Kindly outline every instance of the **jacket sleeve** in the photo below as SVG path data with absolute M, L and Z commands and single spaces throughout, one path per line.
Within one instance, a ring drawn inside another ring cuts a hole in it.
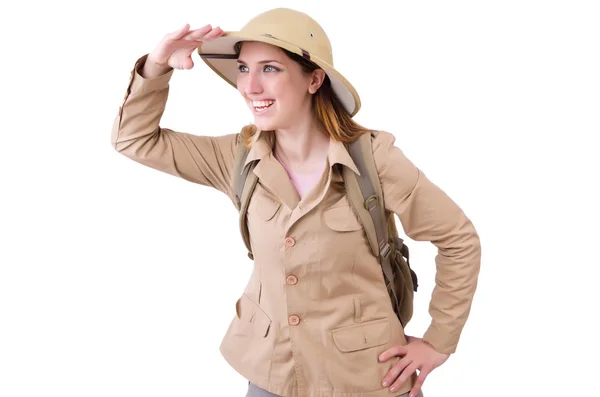
M 388 132 L 378 131 L 373 140 L 373 148 L 376 164 L 381 181 L 386 209 L 398 215 L 406 235 L 416 241 L 429 241 L 437 247 L 438 252 L 435 258 L 436 268 L 435 284 L 428 309 L 433 320 L 422 338 L 432 345 L 436 351 L 448 354 L 455 352 L 463 328 L 467 320 L 476 288 L 480 269 L 481 251 L 479 236 L 470 220 L 456 203 L 437 186 L 429 180 L 423 172 L 413 164 L 395 144 L 395 137 Z
M 141 76 L 140 72 L 148 55 L 148 53 L 137 60 L 131 74 L 126 94 L 113 125 L 111 143 L 115 150 L 129 158 L 148 167 L 206 186 L 213 187 L 226 194 L 232 199 L 231 176 L 238 133 L 221 136 L 199 136 L 160 127 L 160 121 L 165 109 L 169 90 L 169 82 L 174 70 L 152 79 L 147 79 Z

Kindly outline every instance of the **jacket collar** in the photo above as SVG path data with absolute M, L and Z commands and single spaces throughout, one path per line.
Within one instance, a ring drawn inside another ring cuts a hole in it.
M 251 162 L 257 160 L 261 160 L 267 155 L 272 153 L 275 141 L 275 137 L 273 131 L 265 131 L 257 130 L 252 139 L 252 144 L 244 165 L 245 166 Z M 330 142 L 328 152 L 328 161 L 331 168 L 335 164 L 341 164 L 348 167 L 357 174 L 360 175 L 360 174 L 355 163 L 348 152 L 344 143 L 337 141 L 330 137 Z

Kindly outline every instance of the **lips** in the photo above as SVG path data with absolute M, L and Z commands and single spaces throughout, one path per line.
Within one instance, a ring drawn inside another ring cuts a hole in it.
M 256 107 L 260 108 L 265 107 L 265 108 L 268 107 L 274 103 L 274 100 L 265 100 L 261 101 L 252 101 L 253 106 Z
M 261 114 L 265 112 L 273 105 L 274 101 L 275 100 L 265 100 L 261 101 L 252 101 L 252 103 L 254 110 L 256 114 Z

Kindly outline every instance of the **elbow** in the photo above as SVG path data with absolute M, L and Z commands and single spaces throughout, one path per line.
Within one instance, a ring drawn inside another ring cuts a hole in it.
M 110 142 L 112 149 L 118 153 L 119 153 L 126 156 L 127 157 L 131 157 L 131 154 L 129 150 L 127 150 L 127 149 L 129 145 L 125 144 L 124 142 L 120 142 L 118 139 L 112 138 Z
M 476 256 L 477 262 L 479 262 L 481 257 L 481 241 L 479 233 L 478 233 L 473 224 L 471 224 L 471 228 L 470 239 L 472 242 L 472 244 L 475 256 Z
M 479 274 L 480 270 L 481 262 L 481 255 L 482 251 L 481 246 L 481 240 L 479 235 L 477 231 L 472 224 L 471 224 L 464 236 L 463 244 L 462 245 L 464 248 L 461 256 L 462 256 L 464 263 L 468 265 L 471 269 L 471 271 L 475 276 Z
M 468 218 L 464 217 L 463 220 L 458 227 L 448 234 L 446 241 L 442 244 L 446 255 L 453 258 L 457 261 L 467 264 L 472 267 L 479 269 L 481 258 L 481 240 L 479 234 L 472 223 Z
M 117 115 L 113 123 L 110 139 L 110 143 L 113 149 L 118 152 L 122 152 L 125 146 L 121 143 L 119 138 L 122 136 L 121 131 L 121 121 L 122 107 L 120 107 Z
M 479 264 L 479 262 L 481 255 L 481 240 L 478 232 L 473 224 L 470 219 L 465 217 L 465 221 L 461 228 L 462 232 L 457 235 L 461 235 L 460 242 L 458 245 L 463 247 L 463 255 L 469 257 L 470 262 Z

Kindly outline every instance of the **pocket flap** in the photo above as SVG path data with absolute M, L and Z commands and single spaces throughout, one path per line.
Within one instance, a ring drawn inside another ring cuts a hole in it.
M 349 352 L 361 350 L 385 344 L 389 341 L 390 331 L 390 326 L 389 319 L 385 319 L 375 320 L 348 326 L 332 330 L 333 339 L 338 349 L 343 352 Z
M 256 335 L 262 337 L 266 337 L 268 333 L 271 324 L 271 320 L 265 312 L 244 293 L 236 303 L 236 312 L 238 320 L 245 326 L 251 326 Z
M 258 193 L 251 198 L 254 203 L 251 202 L 248 211 L 255 211 L 261 219 L 267 221 L 272 219 L 282 204 L 262 194 Z

